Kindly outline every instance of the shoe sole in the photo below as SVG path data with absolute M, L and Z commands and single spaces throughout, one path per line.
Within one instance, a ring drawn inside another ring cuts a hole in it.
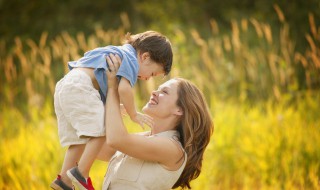
M 63 190 L 61 187 L 54 183 L 53 182 L 50 186 L 52 189 L 57 190 Z
M 67 175 L 72 181 L 73 182 L 74 182 L 77 187 L 81 190 L 88 190 L 84 187 L 83 186 L 73 175 L 72 175 L 70 171 L 67 171 Z

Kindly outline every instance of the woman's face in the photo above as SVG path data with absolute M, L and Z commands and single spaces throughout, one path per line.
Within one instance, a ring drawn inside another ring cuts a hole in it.
M 145 105 L 143 109 L 144 113 L 145 113 L 155 118 L 164 118 L 177 115 L 180 115 L 180 110 L 176 103 L 178 99 L 178 86 L 179 82 L 174 79 L 172 79 L 168 81 L 159 86 L 158 90 L 152 92 L 149 102 Z

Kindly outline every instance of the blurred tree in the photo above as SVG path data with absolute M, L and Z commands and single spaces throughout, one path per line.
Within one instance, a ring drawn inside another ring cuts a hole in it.
M 231 19 L 254 18 L 260 21 L 269 23 L 276 26 L 280 24 L 276 13 L 275 15 L 274 4 L 278 4 L 284 13 L 286 20 L 290 26 L 296 26 L 295 30 L 290 30 L 301 46 L 305 45 L 306 41 L 303 36 L 309 31 L 308 13 L 312 11 L 318 26 L 320 19 L 320 0 L 297 0 L 289 2 L 284 0 L 230 0 L 226 1 L 210 0 L 188 0 L 190 1 L 178 0 L 174 1 L 168 0 L 119 0 L 115 1 L 107 0 L 97 0 L 93 2 L 85 0 L 49 0 L 45 1 L 37 0 L 0 0 L 0 38 L 11 41 L 16 36 L 38 39 L 41 34 L 45 30 L 49 32 L 49 38 L 61 33 L 61 31 L 67 31 L 72 35 L 80 31 L 86 34 L 90 34 L 97 26 L 105 29 L 116 28 L 121 24 L 120 14 L 125 11 L 130 18 L 131 26 L 131 32 L 135 33 L 149 28 L 165 32 L 169 32 L 177 28 L 184 30 L 193 27 L 205 35 L 209 32 L 209 21 L 213 18 L 218 22 L 222 32 L 229 31 Z

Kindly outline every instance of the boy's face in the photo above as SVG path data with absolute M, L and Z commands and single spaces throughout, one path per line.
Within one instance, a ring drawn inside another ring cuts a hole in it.
M 139 67 L 138 79 L 143 80 L 147 80 L 151 77 L 162 75 L 164 74 L 164 70 L 162 64 L 158 63 L 157 63 L 150 58 L 149 53 L 145 52 L 146 53 L 141 54 L 138 59 L 139 65 L 140 69 Z

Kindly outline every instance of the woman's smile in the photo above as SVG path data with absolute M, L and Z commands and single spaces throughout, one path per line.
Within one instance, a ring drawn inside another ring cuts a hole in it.
M 149 102 L 147 103 L 150 105 L 157 105 L 158 103 L 158 101 L 154 98 L 150 98 Z

